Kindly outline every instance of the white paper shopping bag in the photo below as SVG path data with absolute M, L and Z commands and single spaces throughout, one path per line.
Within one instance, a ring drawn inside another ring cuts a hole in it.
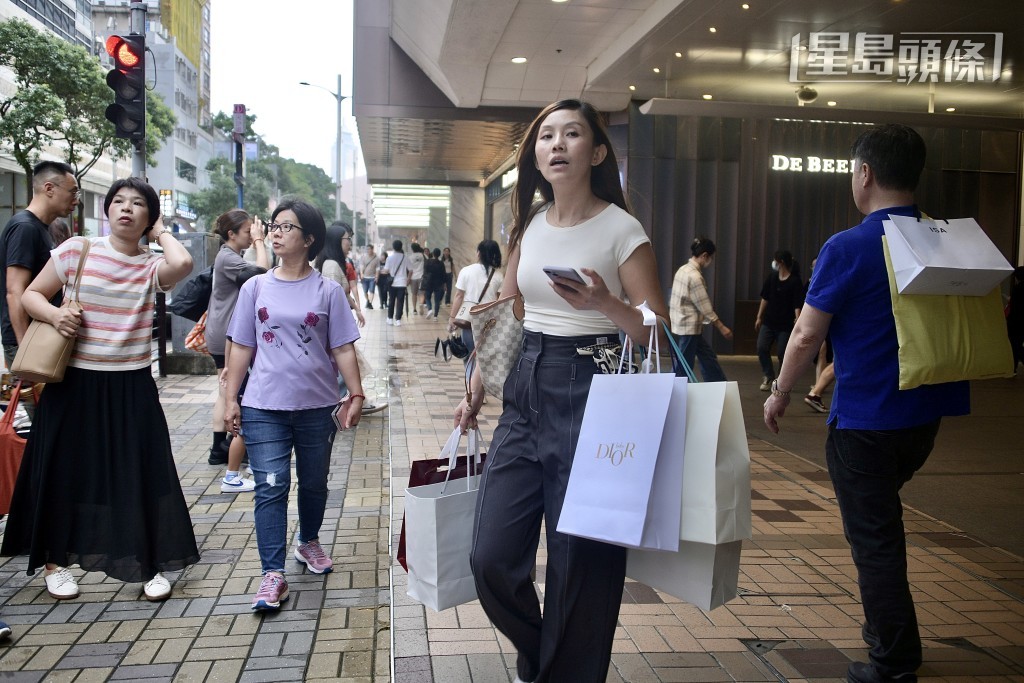
M 906 294 L 985 296 L 1014 270 L 1014 269 L 973 218 L 942 220 L 932 220 L 910 216 L 891 215 L 883 224 L 899 293 Z
M 408 568 L 408 595 L 437 612 L 477 599 L 477 595 L 470 565 L 475 510 L 480 476 L 468 476 L 463 478 L 406 489 L 405 504 L 406 560 Z M 470 432 L 468 455 L 477 457 L 481 447 L 477 432 Z M 451 458 L 455 457 L 458 447 L 457 438 L 454 447 L 446 447 Z
M 645 541 L 645 526 L 663 521 L 664 515 L 648 516 L 649 508 L 658 457 L 676 378 L 669 374 L 639 374 L 635 375 L 598 375 L 593 378 L 565 496 L 557 527 L 558 532 L 637 548 Z M 675 548 L 678 540 L 652 530 L 646 536 Z
M 684 541 L 713 544 L 736 541 L 751 538 L 750 456 L 736 381 L 704 383 L 690 383 L 687 388 L 687 425 L 684 451 L 680 539 Z
M 705 610 L 710 610 L 725 604 L 737 596 L 742 540 L 717 545 L 682 541 L 677 552 L 662 552 L 637 549 L 630 549 L 627 556 L 627 576 L 658 590 L 678 598 Z

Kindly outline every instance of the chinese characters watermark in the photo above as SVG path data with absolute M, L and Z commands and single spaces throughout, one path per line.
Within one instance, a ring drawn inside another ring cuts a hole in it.
M 848 81 L 916 83 L 962 82 L 975 83 L 999 81 L 1001 74 L 1003 33 L 908 32 L 897 34 L 886 34 L 838 32 L 812 32 L 807 35 L 806 48 L 803 44 L 803 34 L 795 34 L 791 39 L 790 82 L 837 80 Z

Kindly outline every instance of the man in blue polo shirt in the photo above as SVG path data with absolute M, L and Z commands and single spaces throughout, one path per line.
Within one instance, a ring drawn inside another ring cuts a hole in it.
M 925 143 L 917 132 L 903 125 L 884 125 L 862 133 L 852 147 L 851 157 L 856 161 L 851 185 L 857 209 L 866 216 L 861 224 L 830 237 L 819 254 L 802 312 L 796 323 L 781 371 L 764 406 L 764 423 L 776 434 L 798 377 L 829 334 L 834 348 L 836 383 L 829 419 L 825 456 L 855 564 L 865 617 L 862 634 L 870 649 L 870 663 L 853 662 L 848 669 L 848 681 L 855 683 L 913 682 L 922 660 L 921 642 L 909 585 L 900 489 L 924 463 L 932 449 L 941 417 L 969 413 L 969 389 L 966 382 L 930 385 L 904 391 L 898 389 L 898 344 L 882 247 L 883 221 L 891 214 L 920 216 L 912 198 L 925 162 Z

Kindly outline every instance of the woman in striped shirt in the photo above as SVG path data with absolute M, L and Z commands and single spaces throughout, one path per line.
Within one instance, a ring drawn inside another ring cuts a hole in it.
M 105 197 L 104 208 L 109 220 L 110 235 L 93 239 L 81 276 L 80 297 L 82 313 L 52 306 L 48 300 L 63 288 L 73 288 L 85 239 L 69 239 L 51 252 L 51 260 L 22 296 L 24 305 L 32 318 L 52 324 L 63 336 L 78 338 L 63 381 L 46 387 L 39 404 L 16 485 L 1 553 L 5 556 L 28 554 L 28 574 L 44 566 L 47 591 L 56 599 L 77 598 L 80 589 L 68 566 L 79 564 L 84 571 L 97 571 L 126 582 L 147 582 L 143 590 L 147 600 L 163 600 L 171 595 L 171 584 L 160 572 L 177 571 L 198 561 L 199 555 L 188 511 L 173 460 L 168 428 L 151 370 L 151 329 L 156 291 L 168 291 L 191 272 L 192 259 L 183 246 L 163 228 L 156 191 L 139 178 L 116 180 Z M 143 235 L 164 249 L 161 255 L 139 245 Z

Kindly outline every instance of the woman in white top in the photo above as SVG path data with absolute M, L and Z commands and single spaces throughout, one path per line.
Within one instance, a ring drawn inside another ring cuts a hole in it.
M 412 266 L 403 249 L 403 244 L 401 240 L 393 240 L 393 252 L 387 257 L 384 268 L 391 277 L 387 308 L 387 325 L 400 326 L 405 305 L 406 291 L 412 271 Z
M 502 258 L 499 245 L 493 240 L 484 240 L 479 243 L 477 251 L 478 263 L 467 266 L 460 271 L 455 285 L 454 304 L 451 308 L 448 332 L 453 332 L 460 327 L 462 339 L 471 353 L 474 348 L 472 331 L 468 326 L 468 321 L 460 320 L 457 316 L 467 302 L 471 306 L 480 303 L 488 303 L 496 300 L 501 290 L 504 279 L 502 274 L 499 270 Z
M 503 412 L 494 434 L 480 489 L 471 559 L 480 601 L 489 618 L 518 649 L 517 681 L 603 683 L 606 678 L 625 574 L 626 549 L 558 533 L 556 529 L 592 377 L 599 371 L 591 358 L 576 354 L 576 349 L 625 332 L 634 339 L 647 339 L 640 312 L 633 307 L 644 301 L 663 319 L 668 319 L 651 244 L 641 225 L 627 212 L 614 153 L 599 113 L 590 104 L 566 99 L 546 107 L 530 126 L 517 154 L 518 181 L 512 196 L 514 224 L 510 237 L 508 267 L 500 296 L 522 295 L 525 311 L 521 354 L 504 386 Z M 473 426 L 484 395 L 479 374 L 474 372 L 468 397 L 455 410 L 455 421 L 464 429 Z M 543 616 L 531 581 L 543 517 L 546 530 L 547 570 Z M 564 278 L 548 279 L 544 266 L 576 267 L 590 282 L 584 285 Z M 533 204 L 536 190 L 544 200 Z

